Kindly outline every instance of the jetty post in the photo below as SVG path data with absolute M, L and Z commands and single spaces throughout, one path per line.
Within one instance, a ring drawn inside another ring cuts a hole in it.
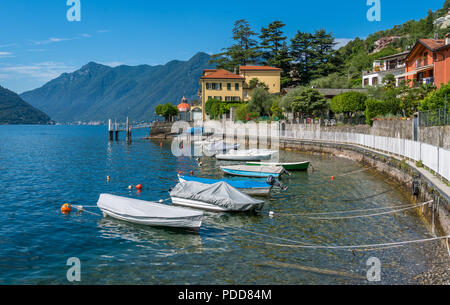
M 109 119 L 108 124 L 109 140 L 112 141 L 114 140 L 113 135 L 112 121 L 113 120 Z
M 131 130 L 129 122 L 129 118 L 127 116 L 126 125 L 126 139 L 127 143 L 131 143 Z
M 119 139 L 119 130 L 117 122 L 115 121 L 114 127 L 115 133 L 115 140 L 118 141 Z

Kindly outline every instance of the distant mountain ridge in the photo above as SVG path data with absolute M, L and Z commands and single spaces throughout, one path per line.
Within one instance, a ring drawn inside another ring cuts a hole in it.
M 148 121 L 154 117 L 154 108 L 157 104 L 170 102 L 178 103 L 184 95 L 189 99 L 198 99 L 199 79 L 204 69 L 215 67 L 208 63 L 210 55 L 200 52 L 187 61 L 174 60 L 164 65 L 152 66 L 145 65 L 135 66 L 122 65 L 114 68 L 96 63 L 91 62 L 72 73 L 65 73 L 40 88 L 23 93 L 21 97 L 32 105 L 46 112 L 55 120 L 59 122 L 92 121 L 104 121 L 110 118 L 123 121 L 128 115 L 132 121 Z
M 51 124 L 53 123 L 48 115 L 37 109 L 33 107 L 29 104 L 22 100 L 19 95 L 7 89 L 0 86 L 0 124 Z

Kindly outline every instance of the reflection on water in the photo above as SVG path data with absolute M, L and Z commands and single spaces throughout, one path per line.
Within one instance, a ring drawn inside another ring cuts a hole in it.
M 146 247 L 152 248 L 152 246 L 161 247 L 162 249 L 166 249 L 170 248 L 174 251 L 179 254 L 184 252 L 189 253 L 202 253 L 202 239 L 197 233 L 191 233 L 186 230 L 177 229 L 152 227 L 126 222 L 108 217 L 106 217 L 99 220 L 98 223 L 99 232 L 102 238 L 109 239 L 122 239 L 136 243 L 146 244 Z
M 224 177 L 215 158 L 202 158 L 203 165 L 200 169 L 194 159 L 184 157 L 176 158 L 171 154 L 169 141 L 161 147 L 159 142 L 140 140 L 138 134 L 134 135 L 133 143 L 128 145 L 123 141 L 108 143 L 106 129 L 102 127 L 68 126 L 0 126 L 0 137 L 9 145 L 0 147 L 2 198 L 0 206 L 0 284 L 51 284 L 66 283 L 67 259 L 74 256 L 79 257 L 82 263 L 82 284 L 346 284 L 350 283 L 367 284 L 361 277 L 367 273 L 366 261 L 369 257 L 376 256 L 381 260 L 383 275 L 381 284 L 413 283 L 416 275 L 426 270 L 433 256 L 446 251 L 440 244 L 417 244 L 374 251 L 343 251 L 302 249 L 277 246 L 273 244 L 293 244 L 297 242 L 326 245 L 349 245 L 391 242 L 427 238 L 431 235 L 413 210 L 391 215 L 369 218 L 338 220 L 320 220 L 297 216 L 303 214 L 407 205 L 409 196 L 384 177 L 349 160 L 287 152 L 280 152 L 280 160 L 289 162 L 311 160 L 315 171 L 295 173 L 282 179 L 290 188 L 286 191 L 274 190 L 260 215 L 244 214 L 205 214 L 203 225 L 198 235 L 178 230 L 147 227 L 89 214 L 62 216 L 59 211 L 61 204 L 67 202 L 88 206 L 95 205 L 101 192 L 153 201 L 169 198 L 168 192 L 177 182 L 177 172 L 189 173 L 192 169 L 197 176 L 212 178 Z M 144 189 L 139 193 L 126 187 L 143 183 Z M 436 247 L 430 254 L 424 249 L 432 246 Z M 267 216 L 269 211 L 275 211 L 274 217 Z

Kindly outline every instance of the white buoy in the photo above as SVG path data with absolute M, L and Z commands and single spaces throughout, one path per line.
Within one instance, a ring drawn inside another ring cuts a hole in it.
M 269 217 L 274 217 L 274 212 L 272 211 L 269 212 Z
M 165 201 L 161 199 L 160 198 L 159 203 L 163 203 Z
M 131 190 L 133 187 L 132 185 L 129 185 L 128 188 L 129 189 Z

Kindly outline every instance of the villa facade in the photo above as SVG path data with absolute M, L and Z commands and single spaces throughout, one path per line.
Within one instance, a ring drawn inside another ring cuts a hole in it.
M 381 58 L 373 62 L 373 71 L 363 72 L 363 87 L 383 85 L 383 79 L 386 75 L 391 74 L 395 77 L 397 87 L 402 80 L 407 82 L 409 86 L 415 86 L 419 84 L 432 84 L 439 88 L 444 84 L 450 83 L 450 37 L 449 33 L 445 39 L 419 39 L 410 51 L 397 54 Z
M 210 99 L 216 99 L 225 102 L 244 102 L 250 100 L 253 88 L 250 87 L 250 82 L 252 79 L 256 79 L 260 82 L 265 84 L 270 94 L 280 94 L 281 88 L 281 69 L 267 66 L 241 66 L 239 69 L 239 73 L 235 73 L 222 69 L 205 69 L 201 78 L 200 79 L 200 89 L 199 94 L 201 101 L 202 114 L 203 120 L 206 120 L 205 103 Z

